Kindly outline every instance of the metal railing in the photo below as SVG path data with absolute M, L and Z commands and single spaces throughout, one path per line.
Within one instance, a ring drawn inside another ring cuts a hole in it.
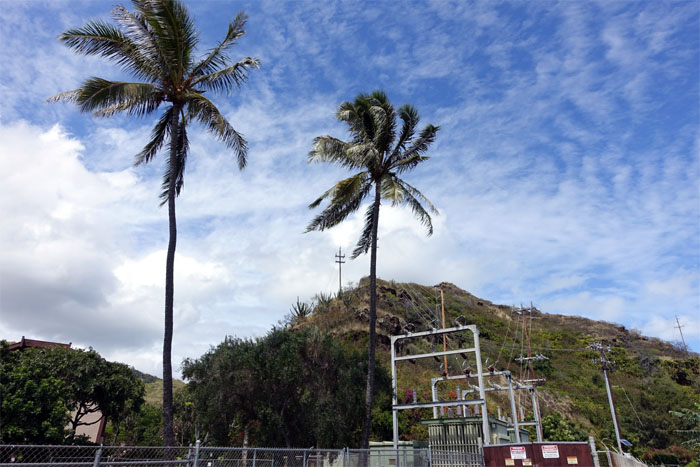
M 194 446 L 182 447 L 92 446 L 0 445 L 0 467 L 20 464 L 26 467 L 52 466 L 57 467 L 97 467 L 101 466 L 118 467 L 166 466 L 179 467 L 405 467 L 440 467 L 444 466 L 477 467 L 483 466 L 483 456 L 471 453 L 402 447 L 398 449 L 373 449 L 369 450 L 349 449 L 332 450 L 314 449 L 255 448 L 230 448 L 202 446 L 197 442 Z

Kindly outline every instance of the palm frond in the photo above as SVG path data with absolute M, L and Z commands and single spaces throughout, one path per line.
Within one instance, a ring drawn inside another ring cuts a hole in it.
M 162 146 L 168 134 L 170 134 L 170 127 L 172 115 L 174 109 L 171 105 L 163 114 L 152 130 L 151 135 L 151 140 L 146 145 L 141 152 L 136 155 L 134 165 L 139 165 L 150 162 L 155 156 Z
M 124 33 L 137 48 L 139 52 L 144 54 L 152 64 L 158 66 L 150 76 L 153 80 L 160 78 L 162 74 L 167 73 L 168 69 L 163 57 L 158 48 L 157 38 L 152 29 L 149 28 L 142 14 L 131 12 L 121 5 L 117 5 L 112 11 L 112 16 L 116 22 L 120 25 Z
M 371 181 L 365 180 L 361 186 L 354 191 L 354 196 L 344 198 L 344 202 L 331 203 L 318 215 L 317 215 L 307 227 L 306 232 L 317 230 L 323 231 L 340 223 L 359 208 L 363 199 L 367 196 L 372 186 Z M 331 196 L 333 188 L 327 192 Z M 319 203 L 314 202 L 312 205 L 316 204 L 316 207 Z M 328 198 L 327 196 L 320 198 L 322 199 Z
M 393 206 L 401 205 L 404 201 L 405 197 L 405 191 L 401 185 L 397 181 L 395 177 L 391 176 L 385 176 L 381 181 L 381 195 L 382 199 L 390 200 Z
M 193 119 L 198 121 L 204 125 L 208 130 L 211 133 L 233 151 L 237 159 L 239 169 L 245 168 L 247 161 L 247 143 L 243 136 L 234 129 L 233 127 L 210 100 L 198 93 L 187 94 L 187 120 Z
M 439 215 L 439 212 L 435 206 L 417 189 L 408 183 L 401 179 L 394 177 L 394 178 L 401 186 L 404 191 L 408 194 L 420 201 L 420 203 L 427 205 L 428 209 L 431 213 L 435 215 Z
M 390 163 L 403 151 L 405 150 L 405 146 L 410 142 L 414 135 L 416 127 L 420 119 L 417 109 L 408 104 L 406 104 L 399 108 L 398 114 L 400 119 L 403 121 L 402 130 L 396 145 L 390 157 Z
M 85 81 L 78 89 L 56 95 L 48 100 L 53 101 L 66 101 L 74 103 L 78 106 L 81 112 L 95 112 L 95 116 L 110 116 L 116 113 L 124 112 L 130 115 L 141 116 L 151 113 L 162 103 L 164 97 L 156 85 L 148 83 L 115 82 L 94 77 Z
M 246 57 L 240 61 L 227 67 L 199 77 L 192 81 L 192 86 L 198 85 L 206 89 L 221 92 L 240 87 L 247 79 L 247 74 L 250 68 L 259 68 L 259 60 L 250 57 Z
M 178 0 L 141 0 L 134 3 L 156 38 L 157 47 L 168 69 L 169 80 L 171 84 L 177 84 L 182 82 L 192 66 L 192 54 L 198 42 L 194 24 L 186 9 L 185 5 Z
M 191 75 L 198 76 L 210 74 L 219 69 L 226 67 L 228 62 L 228 58 L 225 53 L 227 49 L 234 45 L 239 38 L 243 36 L 246 32 L 244 28 L 247 21 L 248 17 L 245 13 L 239 12 L 233 20 L 229 24 L 226 36 L 204 59 L 194 66 Z
M 396 128 L 396 114 L 393 106 L 384 92 L 385 91 L 377 90 L 370 95 L 369 100 L 373 109 L 377 107 L 381 108 L 383 112 L 381 119 L 375 122 L 375 131 L 374 140 L 378 150 L 384 155 L 390 152 L 390 148 L 395 138 Z
M 373 227 L 372 222 L 373 217 L 374 201 L 368 207 L 365 213 L 365 223 L 361 234 L 357 244 L 351 256 L 351 259 L 355 259 L 361 255 L 367 253 L 371 247 Z
M 340 121 L 345 122 L 349 127 L 350 132 L 353 136 L 353 141 L 357 143 L 365 141 L 369 139 L 365 130 L 364 121 L 359 112 L 360 108 L 356 107 L 357 99 L 356 99 L 355 103 L 347 102 L 348 101 L 341 103 L 336 113 L 336 118 Z
M 414 153 L 413 155 L 408 157 L 400 160 L 392 165 L 391 169 L 395 171 L 400 174 L 411 170 L 417 166 L 420 163 L 431 158 L 428 156 L 423 156 L 419 154 Z
M 341 203 L 346 203 L 361 192 L 363 187 L 369 180 L 368 173 L 366 172 L 362 172 L 346 179 L 342 180 L 325 192 L 317 199 L 308 206 L 312 209 L 318 207 L 324 199 L 330 198 L 332 204 Z
M 430 145 L 434 142 L 437 132 L 440 128 L 439 126 L 427 125 L 421 132 L 418 138 L 413 143 L 410 148 L 400 155 L 397 160 L 407 159 L 415 154 L 421 154 L 427 150 Z
M 387 145 L 390 144 L 393 139 L 393 135 L 391 135 L 391 126 L 393 122 L 387 110 L 382 106 L 371 106 L 368 110 L 368 114 L 371 120 L 372 130 L 373 135 L 372 140 L 374 145 L 381 154 L 385 153 L 387 149 Z
M 177 145 L 176 158 L 175 162 L 171 166 L 171 161 L 169 156 L 166 170 L 164 173 L 161 188 L 162 188 L 160 196 L 161 201 L 160 205 L 162 206 L 168 202 L 168 197 L 170 186 L 170 181 L 171 177 L 175 177 L 175 196 L 179 196 L 184 184 L 184 174 L 187 158 L 189 151 L 189 141 L 187 136 L 186 125 L 179 123 L 177 131 L 177 140 L 175 144 Z
M 117 27 L 101 21 L 93 21 L 81 28 L 69 29 L 60 35 L 59 40 L 76 52 L 85 55 L 98 55 L 106 58 L 142 79 L 147 78 L 153 79 L 158 76 L 158 67 L 156 62 L 142 52 L 137 45 Z
M 430 216 L 421 203 L 422 201 L 426 203 L 433 214 L 439 214 L 433 205 L 417 190 L 404 182 L 394 177 L 394 181 L 400 186 L 403 191 L 402 195 L 403 197 L 403 204 L 408 205 L 412 209 L 414 216 L 418 219 L 420 223 L 426 227 L 428 236 L 433 235 L 433 230 L 432 221 Z M 421 196 L 415 196 L 416 194 Z
M 365 167 L 364 161 L 366 157 L 366 152 L 370 146 L 350 143 L 345 142 L 339 139 L 329 136 L 323 136 L 314 138 L 314 145 L 308 156 L 308 163 L 326 162 L 330 162 L 349 169 L 361 169 Z

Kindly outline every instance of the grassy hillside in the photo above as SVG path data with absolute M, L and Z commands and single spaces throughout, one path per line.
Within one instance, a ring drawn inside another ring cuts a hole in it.
M 549 436 L 579 438 L 592 434 L 601 443 L 614 446 L 614 436 L 601 369 L 592 360 L 599 355 L 587 348 L 595 340 L 611 347 L 609 358 L 615 361 L 615 371 L 610 375 L 623 437 L 633 443 L 635 452 L 650 455 L 678 450 L 683 439 L 675 430 L 687 428 L 668 411 L 694 407 L 692 402 L 700 402 L 700 359 L 697 354 L 688 355 L 670 343 L 641 335 L 620 325 L 578 317 L 544 313 L 537 311 L 528 320 L 532 353 L 545 355 L 549 359 L 535 363 L 536 377 L 546 379 L 546 383 L 538 389 L 542 414 L 547 419 Z M 451 327 L 456 322 L 478 325 L 481 337 L 482 358 L 497 370 L 510 370 L 516 379 L 528 379 L 527 371 L 515 358 L 527 354 L 523 320 L 510 306 L 499 305 L 477 297 L 449 283 L 441 283 L 445 299 L 446 326 Z M 379 280 L 377 329 L 379 346 L 377 354 L 382 365 L 389 371 L 389 337 L 410 330 L 420 331 L 442 326 L 438 303 L 439 289 L 415 284 L 404 284 Z M 338 296 L 318 295 L 311 306 L 313 312 L 305 317 L 289 316 L 290 328 L 313 325 L 333 334 L 349 347 L 367 348 L 368 283 L 364 279 L 358 286 Z M 419 401 L 430 400 L 430 379 L 440 375 L 440 364 L 432 359 L 422 359 L 414 365 L 405 362 L 398 369 L 398 387 L 400 399 L 415 389 Z M 409 437 L 422 437 L 426 432 L 413 422 L 422 418 L 432 418 L 431 412 L 402 414 L 402 431 Z M 399 351 L 405 354 L 442 347 L 442 339 L 415 341 L 407 344 Z M 489 393 L 489 412 L 496 413 L 498 405 L 507 412 L 509 407 L 506 393 Z M 449 337 L 448 348 L 471 347 L 471 336 L 467 332 Z M 462 373 L 463 358 L 451 356 L 447 361 L 450 374 Z M 454 398 L 458 383 L 440 385 L 440 398 Z M 532 408 L 526 393 L 519 398 L 527 417 Z M 475 372 L 473 358 L 466 363 Z M 495 379 L 494 384 L 504 384 Z
M 150 382 L 145 382 L 145 388 L 146 390 L 144 399 L 147 404 L 158 406 L 162 406 L 163 387 L 163 383 L 161 379 L 155 377 L 151 377 L 155 379 Z M 181 390 L 185 387 L 185 383 L 179 380 L 173 379 L 173 392 L 175 393 Z

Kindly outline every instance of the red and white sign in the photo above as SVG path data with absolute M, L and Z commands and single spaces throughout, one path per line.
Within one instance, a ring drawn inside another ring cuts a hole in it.
M 558 447 L 557 445 L 543 445 L 541 446 L 542 456 L 544 458 L 560 458 L 559 454 Z
M 526 454 L 526 450 L 524 446 L 511 446 L 510 449 L 511 458 L 514 459 L 525 459 L 527 458 Z

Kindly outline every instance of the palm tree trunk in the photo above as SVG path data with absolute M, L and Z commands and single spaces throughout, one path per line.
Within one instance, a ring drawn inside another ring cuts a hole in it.
M 174 281 L 174 264 L 177 236 L 176 213 L 175 209 L 177 153 L 180 105 L 174 103 L 170 126 L 170 153 L 169 168 L 168 203 L 169 227 L 169 240 L 166 261 L 165 308 L 165 317 L 163 351 L 163 446 L 171 446 L 175 444 L 173 424 L 173 404 L 171 355 L 173 331 Z
M 368 449 L 371 430 L 372 408 L 374 389 L 375 363 L 376 339 L 377 298 L 376 293 L 376 271 L 378 218 L 381 199 L 381 195 L 380 182 L 375 182 L 375 196 L 372 214 L 372 224 L 370 260 L 370 298 L 369 321 L 368 365 L 367 383 L 366 390 L 366 410 L 362 436 L 361 449 Z

